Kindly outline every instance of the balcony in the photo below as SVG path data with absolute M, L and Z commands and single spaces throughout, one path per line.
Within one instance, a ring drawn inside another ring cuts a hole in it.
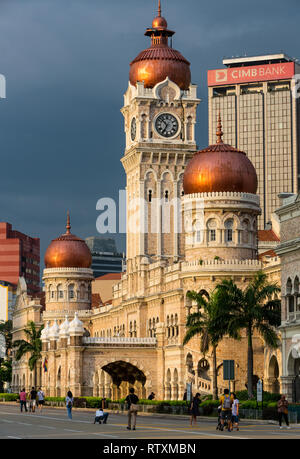
M 157 338 L 140 338 L 118 337 L 83 337 L 83 344 L 87 346 L 108 347 L 127 347 L 125 348 L 132 347 L 148 347 L 152 348 L 156 347 L 157 342 Z

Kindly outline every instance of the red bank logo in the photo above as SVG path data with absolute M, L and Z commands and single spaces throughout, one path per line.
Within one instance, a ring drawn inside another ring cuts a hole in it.
M 217 70 L 215 71 L 216 75 L 215 74 L 215 79 L 217 83 L 226 82 L 228 77 L 227 78 L 228 69 L 223 69 L 225 70 Z
M 280 80 L 294 77 L 295 67 L 293 62 L 288 62 L 290 63 L 274 64 L 255 66 L 232 68 L 214 70 L 208 71 L 208 86 L 231 84 L 236 84 L 246 82 L 251 82 L 273 80 Z

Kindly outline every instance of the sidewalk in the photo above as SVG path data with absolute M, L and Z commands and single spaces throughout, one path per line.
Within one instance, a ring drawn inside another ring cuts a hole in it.
M 173 419 L 184 420 L 186 421 L 190 419 L 190 415 L 178 415 L 158 413 L 153 413 L 139 412 L 139 417 L 155 417 L 159 419 Z M 244 423 L 256 425 L 278 425 L 278 421 L 272 420 L 259 420 L 242 418 L 240 421 L 240 426 Z M 197 416 L 199 421 L 203 420 L 207 422 L 216 423 L 216 418 L 207 416 Z M 95 413 L 96 408 L 73 408 L 73 411 L 78 411 L 90 413 Z M 106 409 L 105 411 L 111 414 L 117 414 L 127 416 L 127 411 L 116 410 L 112 410 Z M 15 406 L 19 404 L 15 402 L 0 402 L 0 406 L 8 405 Z M 49 406 L 45 405 L 44 408 L 47 409 L 65 410 L 65 407 L 57 407 Z M 300 429 L 300 423 L 298 424 L 290 424 L 291 427 Z

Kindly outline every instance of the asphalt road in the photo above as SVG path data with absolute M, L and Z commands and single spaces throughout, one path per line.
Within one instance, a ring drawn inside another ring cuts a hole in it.
M 300 439 L 300 427 L 293 426 L 289 431 L 284 427 L 281 431 L 277 425 L 255 424 L 242 420 L 239 432 L 216 431 L 216 420 L 199 420 L 197 426 L 189 427 L 189 419 L 163 418 L 148 416 L 138 416 L 136 432 L 126 430 L 127 422 L 127 417 L 120 414 L 110 414 L 107 425 L 93 424 L 95 413 L 82 410 L 73 410 L 73 420 L 68 420 L 66 410 L 51 408 L 45 408 L 42 414 L 37 413 L 20 413 L 19 405 L 1 405 L 0 410 L 0 439 L 104 439 L 108 440 L 121 439 L 131 440 L 138 439 L 171 439 L 175 440 L 186 439 L 252 439 L 256 438 L 267 439 Z

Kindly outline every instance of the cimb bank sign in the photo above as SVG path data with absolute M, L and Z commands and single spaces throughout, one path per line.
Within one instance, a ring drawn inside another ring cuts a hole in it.
M 249 82 L 257 82 L 288 79 L 292 79 L 295 75 L 295 62 L 287 62 L 289 63 L 284 63 L 250 66 L 226 68 L 208 71 L 208 86 L 213 86 L 244 83 Z

